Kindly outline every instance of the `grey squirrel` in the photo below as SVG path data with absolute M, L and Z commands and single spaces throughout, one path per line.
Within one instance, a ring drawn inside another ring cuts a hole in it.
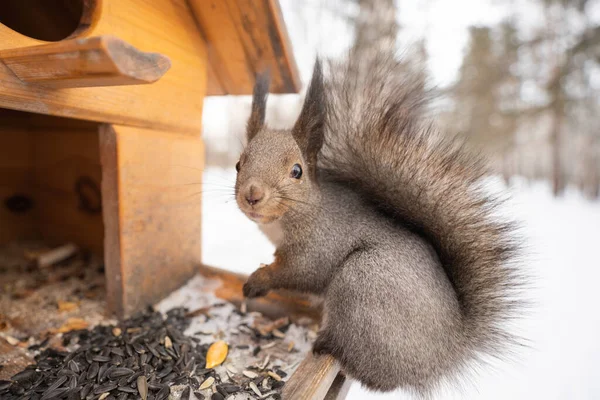
M 365 66 L 348 61 L 336 65 L 326 79 L 321 62 L 317 60 L 300 115 L 291 130 L 274 130 L 265 125 L 265 109 L 269 84 L 267 75 L 259 76 L 254 89 L 251 115 L 247 124 L 247 144 L 237 164 L 236 199 L 239 207 L 248 217 L 267 229 L 280 228 L 273 263 L 255 270 L 242 289 L 248 298 L 262 296 L 272 289 L 288 289 L 320 295 L 324 300 L 322 324 L 312 351 L 334 356 L 347 374 L 372 390 L 390 391 L 400 387 L 424 396 L 457 377 L 483 354 L 501 358 L 509 346 L 517 341 L 503 326 L 520 309 L 515 294 L 521 279 L 514 262 L 517 248 L 513 225 L 494 218 L 495 200 L 484 193 L 478 184 L 488 171 L 480 156 L 468 151 L 457 139 L 438 132 L 423 116 L 428 99 L 421 85 L 394 59 L 375 59 Z M 353 72 L 359 67 L 366 72 L 358 83 Z

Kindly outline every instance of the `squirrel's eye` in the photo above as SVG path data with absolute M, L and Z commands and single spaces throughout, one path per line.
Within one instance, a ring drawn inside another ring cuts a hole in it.
M 290 175 L 291 177 L 296 179 L 300 179 L 302 175 L 302 169 L 300 165 L 298 164 L 294 164 L 291 171 Z
M 238 161 L 235 166 L 237 172 L 241 171 L 240 170 L 240 162 Z

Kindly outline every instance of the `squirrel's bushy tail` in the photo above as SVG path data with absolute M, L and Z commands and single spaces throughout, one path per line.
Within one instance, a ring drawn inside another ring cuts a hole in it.
M 463 331 L 458 334 L 463 345 L 465 360 L 483 354 L 502 357 L 504 347 L 515 341 L 503 326 L 520 306 L 514 295 L 521 281 L 514 267 L 516 250 L 513 224 L 501 222 L 494 214 L 498 202 L 483 191 L 480 185 L 488 170 L 481 157 L 468 151 L 459 139 L 436 130 L 424 117 L 428 96 L 418 75 L 407 65 L 382 56 L 359 66 L 354 61 L 332 64 L 329 84 L 328 128 L 320 159 L 320 173 L 342 183 L 347 183 L 360 190 L 376 207 L 427 239 L 435 248 L 457 296 L 461 309 Z

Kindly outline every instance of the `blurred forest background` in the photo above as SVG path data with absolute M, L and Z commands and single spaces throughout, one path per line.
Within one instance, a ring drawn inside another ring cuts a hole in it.
M 502 16 L 489 23 L 469 26 L 458 73 L 449 80 L 440 83 L 429 78 L 431 66 L 427 30 L 436 28 L 427 24 L 427 15 L 436 5 L 436 0 L 420 0 L 418 7 L 425 20 L 421 33 L 406 32 L 400 17 L 408 0 L 355 0 L 291 1 L 280 0 L 302 77 L 306 83 L 316 53 L 332 58 L 348 52 L 357 57 L 367 57 L 374 52 L 394 49 L 397 54 L 410 58 L 423 66 L 421 77 L 424 89 L 434 89 L 438 95 L 432 114 L 441 130 L 461 133 L 491 160 L 496 172 L 508 182 L 517 175 L 530 181 L 543 180 L 550 182 L 554 195 L 561 195 L 567 186 L 577 187 L 589 199 L 598 199 L 600 191 L 600 0 L 490 0 L 504 11 Z M 232 167 L 241 151 L 246 120 L 250 109 L 250 99 L 245 96 L 221 99 L 208 99 L 205 111 L 204 136 L 206 141 L 208 166 Z M 267 121 L 272 126 L 290 126 L 299 112 L 303 94 L 272 96 L 269 105 Z M 461 2 L 453 2 L 460 15 Z M 444 60 L 436 59 L 437 69 Z

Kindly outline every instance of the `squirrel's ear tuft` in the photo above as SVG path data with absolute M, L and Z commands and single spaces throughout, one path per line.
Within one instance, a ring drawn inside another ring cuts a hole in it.
M 266 104 L 270 83 L 270 76 L 268 71 L 265 71 L 257 76 L 253 92 L 253 96 L 251 114 L 247 124 L 247 141 L 250 142 L 255 135 L 256 135 L 265 123 Z
M 320 150 L 323 144 L 325 131 L 327 101 L 321 61 L 318 57 L 314 66 L 312 78 L 307 91 L 303 107 L 299 117 L 292 131 L 292 135 L 298 144 L 308 165 L 308 170 L 313 178 L 316 171 L 317 157 Z

